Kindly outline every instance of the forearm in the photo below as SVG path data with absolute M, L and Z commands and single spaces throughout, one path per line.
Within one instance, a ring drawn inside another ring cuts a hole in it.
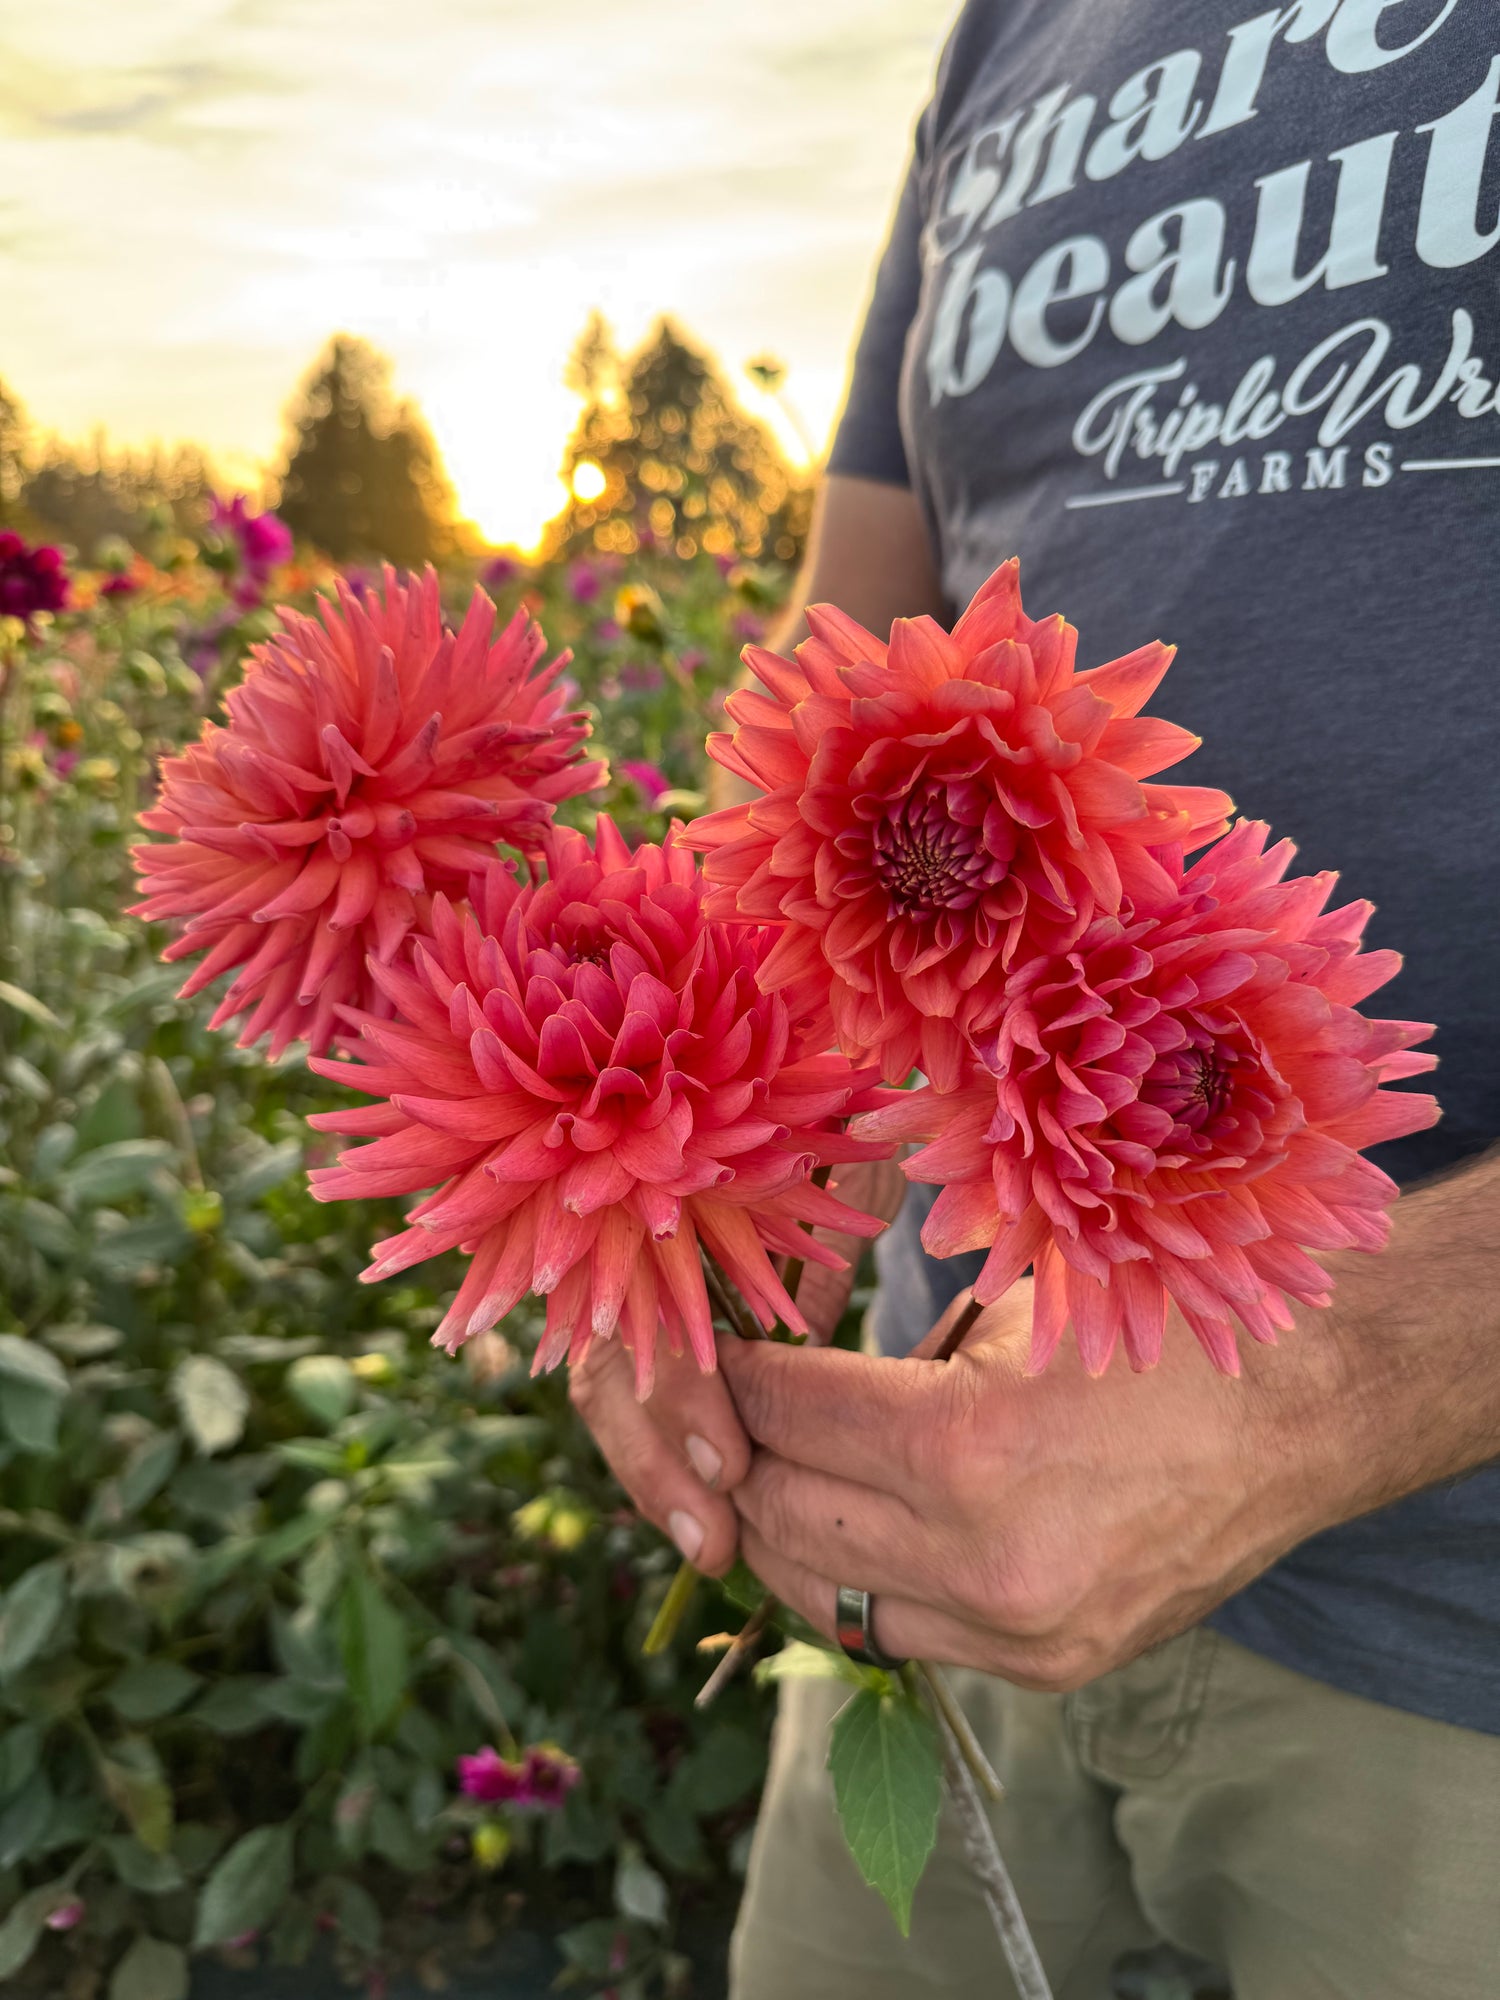
M 1324 1260 L 1336 1280 L 1331 1308 L 1302 1315 L 1280 1351 L 1257 1357 L 1249 1372 L 1262 1450 L 1300 1462 L 1298 1502 L 1311 1513 L 1308 1531 L 1356 1516 L 1500 1458 L 1500 1153 L 1494 1151 L 1445 1178 L 1404 1195 L 1395 1206 L 1390 1243 L 1378 1256 L 1347 1252 Z

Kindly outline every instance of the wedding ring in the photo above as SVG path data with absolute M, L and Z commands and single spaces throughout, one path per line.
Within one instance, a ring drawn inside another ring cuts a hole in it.
M 858 1664 L 871 1666 L 890 1672 L 896 1672 L 906 1665 L 906 1661 L 887 1654 L 879 1645 L 873 1634 L 873 1600 L 870 1592 L 839 1585 L 836 1595 L 836 1636 L 839 1645 L 848 1658 Z

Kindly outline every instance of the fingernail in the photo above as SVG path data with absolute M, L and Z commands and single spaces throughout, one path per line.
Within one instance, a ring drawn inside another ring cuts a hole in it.
M 690 1563 L 695 1562 L 703 1542 L 703 1528 L 696 1518 L 683 1509 L 670 1512 L 668 1525 L 671 1536 L 684 1558 Z
M 723 1468 L 722 1455 L 707 1440 L 697 1434 L 689 1434 L 685 1442 L 686 1453 L 696 1472 L 711 1490 L 717 1487 Z

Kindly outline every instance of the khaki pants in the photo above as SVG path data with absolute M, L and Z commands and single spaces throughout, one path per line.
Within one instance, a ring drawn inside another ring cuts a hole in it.
M 1009 1791 L 993 1822 L 1058 2000 L 1105 2000 L 1118 1956 L 1165 1940 L 1226 1970 L 1237 2000 L 1500 2000 L 1500 1741 L 1349 1696 L 1276 1665 L 1201 1627 L 1067 1698 L 1026 1692 L 970 1672 L 951 1679 Z M 815 1678 L 784 1683 L 771 1768 L 733 1953 L 733 2000 L 1004 2000 L 1015 1992 L 946 1814 L 905 1943 L 878 1898 L 857 1876 L 836 1821 L 825 1764 L 829 1722 L 848 1690 Z

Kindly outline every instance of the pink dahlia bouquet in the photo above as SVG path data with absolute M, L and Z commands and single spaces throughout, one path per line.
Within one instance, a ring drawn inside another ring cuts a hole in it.
M 559 829 L 544 844 L 545 880 L 494 869 L 472 883 L 470 907 L 460 913 L 440 894 L 403 964 L 368 968 L 385 1010 L 343 1009 L 361 1062 L 314 1060 L 315 1070 L 376 1100 L 371 1106 L 315 1116 L 317 1128 L 367 1139 L 311 1178 L 319 1199 L 362 1199 L 435 1189 L 411 1210 L 405 1232 L 377 1245 L 366 1280 L 382 1279 L 457 1246 L 471 1256 L 466 1278 L 433 1339 L 451 1352 L 534 1293 L 548 1302 L 537 1368 L 581 1360 L 594 1340 L 618 1335 L 633 1353 L 640 1395 L 651 1391 L 659 1332 L 711 1370 L 716 1356 L 705 1260 L 731 1281 L 762 1327 L 808 1331 L 771 1258 L 778 1255 L 841 1264 L 807 1225 L 870 1236 L 881 1227 L 813 1182 L 815 1167 L 889 1155 L 890 1143 L 848 1138 L 843 1120 L 881 1101 L 874 1076 L 829 1049 L 823 1001 L 763 992 L 759 977 L 773 940 L 764 932 L 709 920 L 701 875 L 679 836 L 631 851 L 608 819 L 600 817 L 595 844 Z
M 477 588 L 458 632 L 444 624 L 435 573 L 405 584 L 387 567 L 383 591 L 360 598 L 340 580 L 337 604 L 320 599 L 321 621 L 283 608 L 280 633 L 253 651 L 244 682 L 226 698 L 227 723 L 205 723 L 200 740 L 162 767 L 159 798 L 140 823 L 163 838 L 133 850 L 144 896 L 132 914 L 184 921 L 166 959 L 202 958 L 181 991 L 192 996 L 227 972 L 235 975 L 211 1020 L 215 1028 L 242 1019 L 242 1047 L 269 1035 L 272 1059 L 300 1038 L 318 1052 L 332 1044 L 341 1005 L 381 1006 L 369 967 L 391 965 L 433 891 L 462 895 L 471 876 L 496 862 L 496 842 L 535 850 L 561 802 L 601 783 L 605 767 L 580 757 L 587 719 L 568 711 L 559 678 L 566 655 L 543 667 L 544 637 L 522 612 L 496 637 L 494 605 Z

